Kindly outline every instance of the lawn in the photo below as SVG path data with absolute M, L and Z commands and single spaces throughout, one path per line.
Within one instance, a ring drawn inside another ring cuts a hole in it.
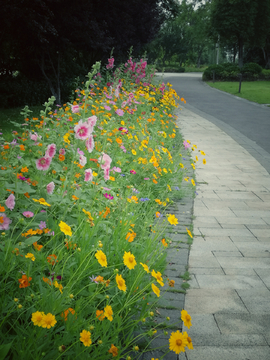
M 270 81 L 248 81 L 246 82 L 242 82 L 241 89 L 241 93 L 239 93 L 239 82 L 217 82 L 213 83 L 211 82 L 207 82 L 208 85 L 215 88 L 226 92 L 239 97 L 261 104 L 270 104 Z

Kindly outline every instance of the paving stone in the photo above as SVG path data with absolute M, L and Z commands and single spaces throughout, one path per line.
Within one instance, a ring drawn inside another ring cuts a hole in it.
M 237 313 L 232 314 L 228 313 L 224 314 L 214 314 L 215 318 L 222 334 L 263 334 L 270 331 L 270 314 L 249 314 L 241 313 Z
M 184 307 L 184 302 L 185 298 L 184 294 L 180 293 L 176 293 L 166 292 L 162 294 L 158 301 L 158 307 L 166 308 L 168 309 L 172 308 L 176 308 L 183 309 Z
M 270 350 L 269 346 L 260 346 L 248 347 L 244 346 L 242 347 L 238 346 L 232 347 L 224 347 L 199 346 L 192 350 L 187 351 L 187 360 L 269 360 L 269 354 Z
M 189 336 L 192 338 L 192 342 L 196 352 L 197 346 L 215 346 L 213 347 L 222 346 L 230 347 L 241 346 L 267 346 L 268 344 L 265 338 L 262 334 L 221 334 L 216 332 L 215 334 L 201 333 L 196 332 L 191 334 L 189 330 Z
M 196 278 L 200 287 L 206 289 L 248 289 L 257 288 L 255 289 L 265 288 L 264 284 L 259 277 L 255 275 L 251 276 L 239 275 L 227 275 L 196 275 Z

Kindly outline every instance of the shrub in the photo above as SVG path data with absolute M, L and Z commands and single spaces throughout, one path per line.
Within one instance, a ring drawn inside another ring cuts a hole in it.
M 246 76 L 255 75 L 259 75 L 262 71 L 262 67 L 259 65 L 255 63 L 245 63 L 242 69 L 242 73 L 248 75 Z

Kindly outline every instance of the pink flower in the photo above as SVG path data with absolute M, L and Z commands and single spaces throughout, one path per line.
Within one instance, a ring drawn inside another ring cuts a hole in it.
M 128 133 L 128 129 L 123 127 L 119 127 L 118 130 L 124 132 L 124 133 Z
M 97 121 L 97 117 L 95 115 L 93 116 L 88 118 L 87 121 L 89 126 L 92 130 L 91 132 L 93 131 L 93 127 L 95 126 Z
M 91 132 L 89 126 L 88 122 L 83 122 L 81 119 L 78 124 L 74 127 L 75 134 L 75 138 L 83 140 L 85 140 L 89 137 Z
M 106 66 L 107 69 L 112 69 L 114 66 L 114 58 L 109 58 L 108 60 L 108 64 Z
M 110 109 L 111 111 L 111 107 L 107 106 L 109 105 L 104 105 L 104 108 L 109 111 Z
M 91 153 L 93 151 L 94 147 L 94 139 L 92 135 L 90 135 L 88 139 L 87 138 L 85 144 L 89 153 Z
M 74 113 L 78 113 L 80 110 L 79 105 L 72 105 L 71 107 L 71 111 Z
M 136 174 L 136 171 L 132 169 L 133 170 L 130 170 L 131 175 L 132 174 Z
M 39 229 L 41 229 L 41 230 L 46 228 L 46 222 L 45 221 L 41 221 L 39 225 Z
M 101 156 L 98 160 L 101 165 L 101 168 L 104 169 L 108 168 L 109 169 L 110 167 L 110 163 L 111 165 L 112 160 L 109 155 L 108 155 L 104 153 L 103 152 L 102 158 Z
M 189 143 L 185 140 L 183 143 L 183 144 L 185 148 L 186 149 L 190 147 L 190 143 Z
M 14 209 L 15 205 L 15 196 L 12 194 L 11 193 L 7 199 L 6 199 L 5 203 L 8 208 L 12 211 Z
M 36 160 L 36 166 L 38 170 L 40 170 L 44 171 L 48 170 L 49 167 L 51 163 L 52 158 L 47 156 L 45 156 L 41 158 Z
M 123 151 L 124 152 L 126 153 L 126 149 L 122 144 L 120 147 Z
M 56 152 L 56 146 L 55 144 L 51 144 L 47 146 L 47 150 L 46 151 L 45 156 L 52 158 L 53 158 Z
M 55 186 L 54 182 L 50 182 L 46 187 L 47 191 L 48 194 L 52 194 L 54 190 Z
M 23 212 L 23 215 L 27 218 L 32 218 L 34 215 L 34 213 L 30 211 L 27 211 Z
M 110 169 L 109 168 L 105 168 L 104 171 L 104 179 L 105 181 L 109 180 L 110 176 L 109 173 Z
M 117 167 L 113 167 L 112 170 L 118 173 L 120 173 L 121 172 L 121 168 Z
M 85 182 L 92 181 L 93 178 L 92 171 L 91 169 L 86 169 L 85 172 L 85 176 L 84 180 Z
M 81 166 L 85 166 L 86 162 L 87 164 L 87 159 L 84 155 L 80 154 L 80 158 L 79 161 Z
M 124 115 L 124 111 L 120 109 L 117 109 L 115 112 L 118 114 L 116 115 L 123 116 Z
M 59 151 L 59 154 L 64 155 L 65 155 L 65 151 L 66 153 L 65 149 L 61 148 Z
M 0 213 L 0 230 L 7 230 L 9 229 L 9 225 L 12 221 L 12 220 L 8 218 L 5 214 L 6 213 Z
M 111 189 L 106 187 L 104 187 L 102 188 L 106 191 L 111 191 Z
M 35 141 L 35 142 L 42 137 L 35 132 L 34 134 L 30 134 L 30 136 L 31 140 Z
M 114 197 L 111 195 L 107 193 L 103 194 L 105 197 L 106 198 L 112 200 Z

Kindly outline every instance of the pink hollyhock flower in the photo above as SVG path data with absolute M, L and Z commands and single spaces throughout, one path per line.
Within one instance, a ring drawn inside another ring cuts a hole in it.
M 81 155 L 84 155 L 84 153 L 81 149 L 80 151 L 80 148 L 77 148 L 77 153 Z
M 114 66 L 114 58 L 109 58 L 108 60 L 108 64 L 106 66 L 107 69 L 112 69 Z
M 36 166 L 38 170 L 40 170 L 44 171 L 48 170 L 49 167 L 51 163 L 52 159 L 51 157 L 45 156 L 41 158 L 36 160 Z
M 46 151 L 45 156 L 52 158 L 53 158 L 56 152 L 56 146 L 55 144 L 51 144 L 47 146 L 47 150 Z
M 90 133 L 92 133 L 93 129 L 96 124 L 97 120 L 97 118 L 94 114 L 94 116 L 88 118 L 87 121 L 90 129 Z
M 91 169 L 86 169 L 85 172 L 85 176 L 84 180 L 85 182 L 92 181 L 93 178 L 92 171 Z
M 12 220 L 8 218 L 5 214 L 6 213 L 0 213 L 0 230 L 8 230 L 9 228 L 9 226 L 12 221 Z
M 31 140 L 35 141 L 35 142 L 42 137 L 35 132 L 34 134 L 30 134 L 30 136 Z
M 90 135 L 88 139 L 87 138 L 85 144 L 89 153 L 91 153 L 93 151 L 94 147 L 94 139 L 92 135 Z
M 104 153 L 103 153 L 101 157 L 98 160 L 101 165 L 101 168 L 104 169 L 108 168 L 109 169 L 110 167 L 110 163 L 111 165 L 112 160 L 109 155 L 108 155 Z
M 88 122 L 83 122 L 81 119 L 78 124 L 74 127 L 75 134 L 75 138 L 83 140 L 85 140 L 89 137 L 91 132 L 89 126 Z
M 72 105 L 71 107 L 71 111 L 74 113 L 78 113 L 80 110 L 79 105 Z
M 12 211 L 14 209 L 15 205 L 15 196 L 12 194 L 11 193 L 7 199 L 6 199 L 5 203 L 8 208 Z
M 23 215 L 27 218 L 32 218 L 34 215 L 34 213 L 30 211 L 27 211 L 23 212 Z
M 190 148 L 190 144 L 185 140 L 183 143 L 183 144 L 185 148 L 185 149 Z
M 85 166 L 85 165 L 87 162 L 87 158 L 83 155 L 81 153 L 79 161 L 81 166 Z
M 104 179 L 105 181 L 109 180 L 110 176 L 109 173 L 110 169 L 109 168 L 105 168 L 104 171 Z
M 55 186 L 54 182 L 50 182 L 46 187 L 47 191 L 48 194 L 52 194 L 54 190 Z
M 61 148 L 59 151 L 59 154 L 64 155 L 65 155 L 65 151 L 66 153 L 65 149 Z
M 111 111 L 111 107 L 107 105 L 104 105 L 104 108 L 109 111 L 110 109 Z
M 118 109 L 115 111 L 117 115 L 122 116 L 124 115 L 124 111 L 120 109 Z

